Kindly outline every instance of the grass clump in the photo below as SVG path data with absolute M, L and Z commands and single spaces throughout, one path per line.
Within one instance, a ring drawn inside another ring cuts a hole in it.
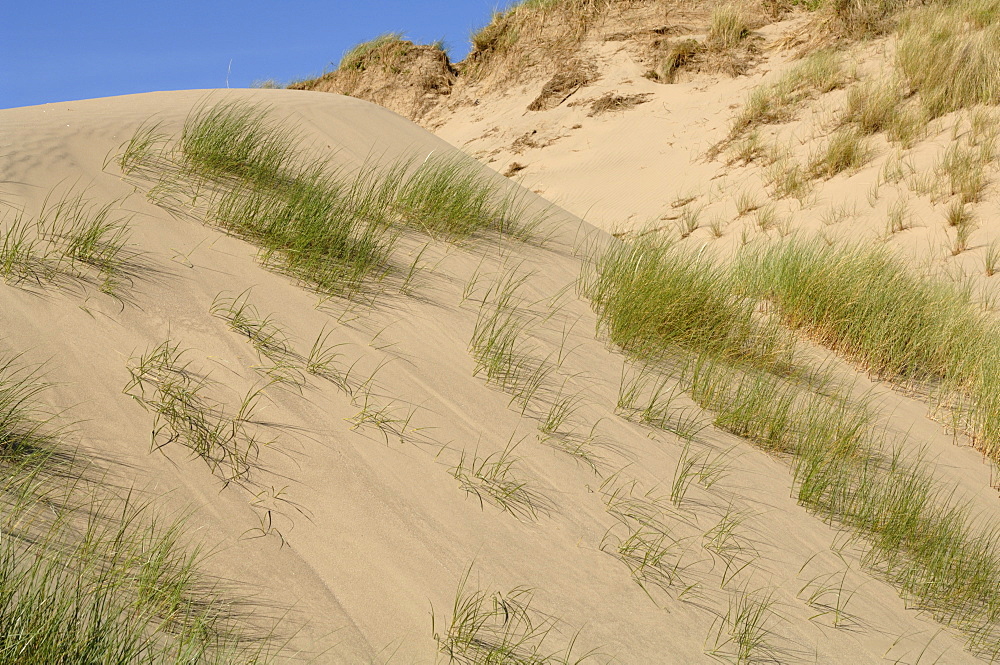
M 749 36 L 750 30 L 748 20 L 741 7 L 731 4 L 724 4 L 716 7 L 711 13 L 708 31 L 705 44 L 711 49 L 719 51 L 727 51 L 733 49 Z
M 848 91 L 846 106 L 841 117 L 841 123 L 854 125 L 860 134 L 867 136 L 882 132 L 889 132 L 899 124 L 903 101 L 896 86 L 886 81 L 873 81 L 852 86 Z
M 205 210 L 206 220 L 261 247 L 262 261 L 330 295 L 351 295 L 365 288 L 372 278 L 393 274 L 392 256 L 400 231 L 414 228 L 455 241 L 481 231 L 496 231 L 527 240 L 548 213 L 531 211 L 520 188 L 495 185 L 475 162 L 461 156 L 432 154 L 417 166 L 407 157 L 379 166 L 367 164 L 353 170 L 336 168 L 298 148 L 293 131 L 278 126 L 264 107 L 242 102 L 227 102 L 196 107 L 187 119 L 175 150 L 151 126 L 139 129 L 117 162 L 127 174 L 151 175 L 159 181 L 148 194 L 162 205 L 196 205 Z
M 808 173 L 810 177 L 822 177 L 829 178 L 847 170 L 857 170 L 871 160 L 874 152 L 861 132 L 852 128 L 844 128 L 836 131 L 829 139 L 825 147 L 812 155 L 809 161 Z
M 751 293 L 775 303 L 784 323 L 804 330 L 821 343 L 859 361 L 879 376 L 933 387 L 938 400 L 953 407 L 956 420 L 972 435 L 974 444 L 988 456 L 1000 460 L 1000 399 L 996 398 L 1000 377 L 994 368 L 999 354 L 996 324 L 984 316 L 969 292 L 952 284 L 916 275 L 900 260 L 883 248 L 830 246 L 817 242 L 796 241 L 745 251 L 738 260 L 739 278 Z
M 520 459 L 513 455 L 516 445 L 508 445 L 504 450 L 482 457 L 475 454 L 469 456 L 463 451 L 457 465 L 450 470 L 453 477 L 460 482 L 462 489 L 477 498 L 482 506 L 486 501 L 520 519 L 536 519 L 539 512 L 548 512 L 550 503 L 539 493 L 517 478 L 513 469 Z
M 1000 15 L 993 0 L 971 0 L 967 2 L 934 4 L 913 11 L 901 22 L 896 53 L 897 67 L 909 88 L 918 93 L 922 104 L 932 118 L 949 112 L 982 104 L 995 104 L 1000 102 Z
M 943 376 L 953 361 L 964 356 L 978 317 L 969 317 L 969 300 L 960 293 L 942 284 L 919 278 L 886 249 L 836 246 L 814 241 L 792 241 L 743 250 L 736 263 L 737 278 L 751 294 L 777 303 L 784 322 L 793 328 L 805 328 L 816 340 L 862 361 L 878 375 L 917 380 Z
M 395 238 L 387 229 L 384 209 L 392 179 L 386 177 L 384 187 L 378 173 L 364 167 L 351 178 L 330 170 L 322 162 L 304 163 L 291 132 L 275 127 L 266 108 L 237 102 L 198 107 L 186 121 L 179 145 L 185 164 L 208 177 L 227 180 L 210 205 L 207 220 L 262 247 L 264 260 L 327 292 L 338 293 L 354 291 L 369 275 L 386 269 Z
M 405 224 L 418 228 L 432 235 L 443 235 L 450 238 L 464 238 L 481 231 L 492 231 L 527 239 L 544 219 L 544 214 L 533 216 L 527 213 L 524 200 L 515 188 L 510 188 L 507 193 L 501 192 L 476 163 L 461 155 L 431 155 L 407 176 L 401 183 L 393 205 Z
M 615 243 L 602 254 L 581 280 L 580 289 L 598 312 L 599 324 L 607 330 L 611 341 L 637 356 L 651 355 L 663 347 L 674 345 L 695 350 L 722 351 L 740 356 L 753 356 L 774 351 L 774 342 L 761 336 L 750 303 L 731 293 L 725 273 L 708 258 L 683 249 L 657 234 L 649 234 L 629 243 Z
M 237 101 L 197 106 L 185 121 L 178 146 L 189 164 L 198 171 L 211 176 L 232 176 L 267 187 L 279 183 L 292 169 L 296 159 L 296 143 L 292 131 L 279 129 L 271 122 L 268 108 Z M 129 161 L 128 157 L 123 156 L 123 161 Z
M 267 264 L 278 268 L 326 293 L 348 293 L 360 289 L 367 277 L 387 272 L 396 237 L 389 228 L 384 206 L 389 193 L 374 183 L 374 173 L 364 169 L 345 183 L 320 170 L 305 173 L 286 186 L 272 190 L 243 185 L 226 191 L 217 198 L 208 215 L 209 221 L 262 247 L 262 259 Z

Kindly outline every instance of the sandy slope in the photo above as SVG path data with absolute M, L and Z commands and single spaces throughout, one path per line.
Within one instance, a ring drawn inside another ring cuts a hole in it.
M 652 227 L 674 230 L 684 209 L 697 212 L 699 228 L 685 240 L 727 254 L 747 241 L 799 231 L 835 239 L 888 243 L 936 271 L 966 281 L 988 304 L 996 302 L 996 286 L 982 273 L 986 249 L 1000 234 L 993 217 L 995 189 L 990 190 L 984 202 L 970 206 L 977 223 L 966 250 L 953 257 L 955 233 L 944 220 L 948 201 L 926 189 L 941 177 L 934 172 L 948 146 L 969 136 L 968 114 L 953 113 L 933 121 L 915 145 L 905 149 L 878 136 L 869 141 L 875 155 L 863 168 L 813 181 L 804 197 L 773 199 L 764 164 L 728 165 L 726 153 L 709 159 L 709 149 L 727 137 L 732 121 L 754 87 L 773 83 L 800 61 L 800 45 L 817 31 L 809 16 L 795 16 L 758 28 L 752 35 L 759 42 L 760 61 L 741 77 L 705 73 L 686 76 L 677 84 L 660 84 L 643 77 L 649 68 L 648 54 L 634 41 L 609 40 L 608 34 L 621 29 L 643 31 L 661 24 L 609 21 L 582 43 L 576 57 L 597 69 L 599 77 L 552 110 L 526 110 L 546 82 L 543 77 L 498 91 L 471 84 L 420 120 L 425 127 L 504 174 L 514 162 L 524 167 L 513 178 L 602 229 L 621 234 Z M 823 94 L 803 105 L 789 122 L 759 128 L 764 145 L 787 149 L 802 164 L 821 149 L 836 127 L 847 97 L 845 88 Z M 839 46 L 849 84 L 882 80 L 892 72 L 894 42 L 891 37 Z M 764 233 L 758 228 L 756 214 L 738 215 L 736 200 L 747 193 L 762 207 L 770 202 L 778 226 Z M 646 96 L 644 103 L 632 108 L 591 116 L 590 104 L 607 94 Z M 906 230 L 892 234 L 886 228 L 892 211 L 901 211 Z M 988 179 L 996 181 L 998 170 L 995 162 L 986 169 Z
M 0 113 L 0 189 L 5 206 L 35 215 L 49 191 L 75 182 L 99 202 L 121 198 L 121 211 L 134 214 L 133 246 L 142 253 L 136 279 L 115 299 L 87 285 L 58 289 L 0 284 L 0 348 L 46 365 L 56 388 L 49 398 L 78 422 L 80 445 L 108 465 L 114 478 L 150 493 L 175 510 L 194 507 L 191 535 L 217 548 L 210 569 L 252 588 L 260 605 L 285 616 L 291 656 L 321 662 L 434 662 L 433 626 L 444 631 L 460 579 L 471 566 L 470 587 L 490 591 L 525 586 L 535 589 L 534 607 L 561 620 L 553 651 L 579 631 L 576 654 L 592 649 L 619 663 L 705 663 L 713 627 L 741 595 L 759 589 L 775 594 L 772 642 L 781 662 L 910 663 L 933 637 L 928 654 L 947 653 L 940 662 L 972 662 L 957 639 L 902 602 L 891 588 L 864 573 L 851 547 L 839 558 L 831 548 L 843 544 L 836 531 L 795 505 L 786 466 L 729 434 L 708 428 L 692 444 L 697 451 L 724 454 L 728 474 L 708 491 L 695 485 L 682 505 L 661 515 L 682 542 L 683 584 L 644 593 L 623 563 L 600 548 L 614 522 L 602 503 L 601 483 L 612 476 L 667 496 L 684 441 L 672 434 L 629 423 L 613 413 L 624 360 L 595 335 L 594 314 L 574 290 L 583 244 L 609 242 L 609 237 L 567 213 L 557 212 L 544 247 L 487 239 L 456 246 L 433 240 L 424 254 L 414 296 L 386 293 L 372 306 L 323 299 L 257 263 L 253 246 L 152 204 L 106 160 L 140 123 L 154 117 L 173 133 L 206 91 L 152 94 L 15 109 Z M 257 418 L 269 444 L 250 485 L 224 485 L 201 460 L 175 444 L 150 452 L 151 415 L 124 393 L 129 358 L 169 338 L 187 348 L 192 367 L 217 381 L 213 396 L 234 410 L 247 390 L 265 383 L 255 349 L 208 311 L 216 294 L 252 288 L 251 302 L 283 326 L 302 353 L 324 326 L 361 379 L 374 373 L 370 403 L 410 422 L 402 434 L 351 425 L 360 408 L 328 381 L 309 375 L 302 386 L 270 385 Z M 468 348 L 482 297 L 505 270 L 528 276 L 519 294 L 532 354 L 540 359 L 566 356 L 541 394 L 580 394 L 581 406 L 570 419 L 576 436 L 592 435 L 598 470 L 538 440 L 538 421 L 476 375 Z M 537 187 L 578 213 L 589 211 L 607 227 L 625 209 L 646 217 L 674 194 L 651 194 L 680 170 L 634 169 L 617 136 L 658 131 L 670 106 L 660 98 L 619 118 L 594 119 L 559 144 L 563 155 L 530 174 Z M 321 93 L 234 90 L 212 92 L 213 99 L 245 99 L 270 103 L 277 116 L 299 124 L 307 141 L 344 163 L 450 149 L 443 140 L 390 112 L 362 101 Z M 942 474 L 995 511 L 988 467 L 925 417 L 925 405 L 889 393 L 893 424 L 941 460 Z M 516 517 L 463 491 L 449 470 L 466 457 L 500 451 L 516 442 L 515 474 L 541 496 L 538 517 Z M 722 584 L 723 564 L 702 547 L 703 536 L 730 507 L 749 513 L 742 535 L 759 553 L 741 573 Z M 857 591 L 849 606 L 857 625 L 835 630 L 797 595 L 810 578 L 848 568 L 845 585 Z M 705 147 L 700 134 L 679 131 L 675 151 Z M 735 85 L 702 93 L 714 102 L 735 95 Z M 428 239 L 414 236 L 403 245 L 413 255 Z M 665 161 L 674 153 L 647 148 Z

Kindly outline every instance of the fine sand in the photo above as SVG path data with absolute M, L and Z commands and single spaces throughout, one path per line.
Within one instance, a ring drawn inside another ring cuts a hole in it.
M 190 109 L 207 99 L 265 102 L 277 119 L 295 124 L 310 147 L 343 166 L 454 150 L 446 139 L 475 154 L 487 141 L 470 137 L 504 109 L 481 107 L 432 133 L 378 106 L 333 94 L 281 90 L 165 92 L 0 111 L 0 213 L 37 215 L 47 195 L 73 186 L 99 202 L 115 201 L 132 219 L 136 277 L 113 297 L 89 285 L 0 284 L 0 351 L 42 364 L 55 387 L 45 398 L 75 424 L 76 442 L 122 486 L 134 486 L 168 511 L 192 511 L 188 537 L 212 550 L 205 567 L 251 594 L 261 612 L 279 616 L 290 659 L 318 662 L 431 663 L 440 658 L 433 635 L 447 630 L 460 580 L 468 573 L 467 590 L 534 589 L 532 608 L 559 621 L 546 643 L 554 653 L 576 637 L 575 655 L 595 651 L 595 663 L 707 663 L 722 619 L 742 597 L 773 593 L 768 639 L 779 662 L 851 663 L 913 662 L 930 641 L 922 662 L 976 663 L 957 637 L 902 601 L 893 588 L 867 573 L 843 535 L 795 503 L 788 466 L 732 435 L 708 426 L 688 444 L 692 450 L 724 460 L 725 475 L 708 489 L 694 483 L 681 505 L 657 504 L 679 545 L 671 549 L 683 581 L 665 588 L 636 585 L 626 564 L 604 550 L 623 538 L 603 501 L 612 486 L 666 497 L 686 443 L 680 436 L 627 421 L 614 413 L 625 359 L 596 332 L 595 314 L 574 288 L 586 251 L 615 240 L 605 231 L 653 219 L 688 189 L 704 197 L 718 165 L 696 160 L 725 122 L 725 113 L 759 77 L 699 91 L 694 83 L 668 89 L 632 76 L 631 91 L 651 91 L 656 99 L 620 114 L 576 119 L 579 109 L 557 109 L 520 120 L 506 131 L 520 134 L 535 128 L 561 138 L 552 148 L 495 156 L 500 171 L 516 158 L 530 164 L 524 181 L 571 212 L 554 209 L 543 245 L 489 237 L 453 244 L 412 234 L 400 246 L 410 261 L 427 243 L 410 295 L 386 292 L 373 303 L 325 298 L 262 266 L 252 245 L 151 202 L 141 182 L 124 179 L 112 158 L 141 123 L 154 119 L 164 133 L 177 134 Z M 381 414 L 381 425 L 358 423 L 363 406 L 321 376 L 267 386 L 254 419 L 265 445 L 251 482 L 225 485 L 201 459 L 176 442 L 151 451 L 152 415 L 126 393 L 129 360 L 169 339 L 186 349 L 191 370 L 211 376 L 214 399 L 234 411 L 248 391 L 267 383 L 254 347 L 209 311 L 214 298 L 247 290 L 255 307 L 282 327 L 301 354 L 324 328 L 359 382 L 367 380 L 367 411 Z M 532 409 L 523 409 L 476 372 L 468 345 L 491 286 L 510 274 L 524 278 L 515 298 L 524 321 L 523 353 L 555 365 Z M 937 472 L 990 515 L 998 511 L 989 470 L 978 454 L 926 417 L 927 405 L 857 377 L 880 396 L 890 426 L 937 463 Z M 507 512 L 465 490 L 453 469 L 513 447 L 511 475 L 534 493 L 535 514 Z M 748 563 L 736 574 L 704 547 L 705 535 L 732 509 L 748 515 L 740 528 Z M 806 601 L 817 578 L 841 573 L 850 597 L 851 626 L 838 628 Z M 539 429 L 545 406 L 568 395 L 578 400 L 558 439 L 546 441 Z M 583 442 L 594 466 L 559 448 Z M 609 76 L 592 97 L 622 82 Z M 599 221 L 600 231 L 571 213 Z M 510 96 L 511 114 L 525 100 Z

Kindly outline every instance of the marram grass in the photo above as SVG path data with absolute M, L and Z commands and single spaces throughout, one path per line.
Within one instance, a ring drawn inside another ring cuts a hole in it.
M 186 199 L 205 210 L 206 221 L 261 247 L 263 262 L 327 293 L 348 295 L 395 272 L 393 253 L 400 234 L 414 229 L 447 241 L 459 241 L 486 233 L 498 233 L 528 240 L 549 215 L 529 206 L 524 190 L 490 176 L 477 162 L 456 153 L 426 155 L 420 160 L 408 155 L 378 165 L 366 164 L 352 171 L 332 165 L 328 156 L 302 148 L 293 127 L 279 126 L 268 108 L 239 101 L 199 105 L 189 115 L 175 146 L 152 125 L 139 129 L 117 161 L 123 172 L 155 180 L 149 195 L 171 205 Z
M 14 359 L 0 360 L 0 662 L 29 664 L 74 663 L 260 663 L 270 661 L 277 649 L 267 619 L 259 622 L 217 583 L 199 571 L 202 555 L 184 545 L 185 520 L 159 517 L 150 504 L 131 495 L 120 497 L 104 484 L 95 469 L 62 445 L 63 433 L 38 405 L 46 386 L 39 374 Z
M 713 424 L 791 462 L 799 502 L 825 520 L 838 524 L 866 544 L 865 563 L 893 583 L 905 599 L 930 611 L 937 620 L 964 632 L 969 650 L 993 658 L 1000 656 L 1000 541 L 996 527 L 983 521 L 928 472 L 919 456 L 886 442 L 875 411 L 852 398 L 849 386 L 840 387 L 790 363 L 761 362 L 772 356 L 747 340 L 780 340 L 769 317 L 753 316 L 759 297 L 776 303 L 779 318 L 792 327 L 807 327 L 824 342 L 850 343 L 853 356 L 863 352 L 883 370 L 915 378 L 934 377 L 954 366 L 959 372 L 974 367 L 972 386 L 990 386 L 986 372 L 1000 364 L 973 361 L 968 347 L 948 349 L 947 340 L 968 344 L 984 321 L 974 315 L 970 302 L 941 286 L 925 284 L 903 272 L 887 257 L 792 243 L 747 251 L 733 274 L 722 270 L 711 259 L 662 241 L 642 239 L 635 244 L 614 243 L 585 270 L 580 289 L 593 301 L 602 329 L 632 357 L 661 366 L 679 378 L 679 386 L 712 416 Z M 978 404 L 973 414 L 989 411 Z M 871 327 L 892 326 L 878 333 Z

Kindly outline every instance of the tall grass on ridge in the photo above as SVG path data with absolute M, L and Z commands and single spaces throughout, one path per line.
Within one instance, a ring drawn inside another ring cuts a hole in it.
M 961 2 L 932 4 L 916 9 L 904 17 L 900 26 L 896 52 L 896 64 L 906 84 L 919 94 L 921 103 L 932 117 L 979 104 L 996 104 L 1000 101 L 1000 5 L 995 0 L 968 0 Z
M 472 50 L 464 62 L 464 74 L 480 80 L 489 78 L 504 83 L 516 80 L 531 65 L 548 66 L 552 63 L 561 62 L 573 52 L 593 24 L 614 4 L 614 0 L 521 0 L 502 12 L 495 12 L 489 24 L 471 34 Z
M 581 290 L 592 299 L 603 328 L 629 354 L 671 370 L 696 403 L 713 414 L 714 424 L 791 461 L 799 503 L 823 518 L 840 525 L 866 543 L 865 563 L 894 584 L 905 599 L 932 613 L 937 620 L 964 632 L 971 651 L 1000 658 L 1000 543 L 996 526 L 983 522 L 926 471 L 920 459 L 886 443 L 873 409 L 850 398 L 849 387 L 838 387 L 827 378 L 819 387 L 805 372 L 785 372 L 782 365 L 763 362 L 747 351 L 747 341 L 761 335 L 752 328 L 767 329 L 771 322 L 752 316 L 756 301 L 736 293 L 736 277 L 722 273 L 709 259 L 656 242 L 612 245 L 581 278 Z M 793 293 L 806 309 L 816 297 L 810 290 L 825 287 L 848 307 L 860 295 L 844 286 L 830 286 L 824 273 L 844 274 L 826 260 L 813 263 L 812 280 L 792 281 L 774 261 L 748 274 L 797 286 Z M 922 310 L 915 319 L 895 320 L 901 329 L 917 328 L 934 313 Z M 919 367 L 913 361 L 935 351 L 918 345 L 902 368 Z M 750 289 L 749 295 L 781 300 L 772 292 Z M 781 309 L 781 316 L 795 326 L 794 309 Z M 893 309 L 873 311 L 881 319 L 893 319 Z M 855 321 L 851 316 L 831 316 L 831 324 Z M 877 291 L 884 298 L 898 282 Z M 744 264 L 738 276 L 751 283 Z M 891 353 L 885 355 L 890 367 L 898 366 Z M 768 333 L 763 339 L 781 339 Z
M 615 243 L 597 259 L 580 280 L 580 292 L 591 300 L 598 314 L 599 325 L 606 329 L 612 341 L 633 355 L 640 357 L 656 356 L 666 348 L 678 347 L 686 350 L 712 352 L 756 362 L 775 362 L 787 348 L 779 331 L 755 320 L 753 304 L 731 291 L 727 276 L 714 262 L 700 254 L 693 253 L 656 234 L 649 234 L 629 243 Z
M 774 302 L 784 323 L 806 331 L 818 341 L 861 362 L 875 374 L 895 380 L 935 385 L 938 400 L 952 405 L 979 448 L 995 460 L 1000 460 L 1000 351 L 1000 327 L 984 315 L 967 292 L 948 283 L 915 275 L 903 262 L 883 248 L 830 246 L 817 242 L 793 241 L 744 251 L 737 261 L 738 278 L 752 295 Z
M 207 198 L 206 220 L 261 247 L 263 261 L 327 293 L 349 295 L 365 287 L 366 281 L 393 273 L 392 256 L 399 233 L 413 228 L 449 240 L 460 240 L 487 230 L 528 239 L 548 213 L 530 211 L 521 189 L 492 182 L 476 162 L 458 155 L 430 155 L 419 164 L 407 156 L 381 165 L 366 164 L 352 171 L 331 166 L 327 158 L 301 149 L 293 129 L 276 125 L 267 108 L 240 101 L 199 105 L 189 114 L 176 147 L 153 126 L 142 127 L 127 144 L 118 162 L 124 172 L 159 181 L 149 192 L 175 203 L 187 197 L 190 203 Z

